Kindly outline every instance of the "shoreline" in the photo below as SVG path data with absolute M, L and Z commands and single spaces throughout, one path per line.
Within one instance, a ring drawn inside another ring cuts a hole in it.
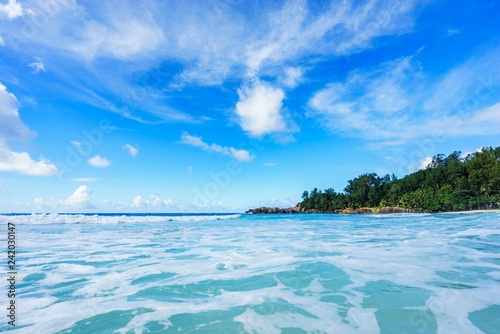
M 406 213 L 425 213 L 448 214 L 471 214 L 494 213 L 500 213 L 500 209 L 482 209 L 455 211 L 439 211 L 435 212 L 427 211 L 417 211 L 409 209 L 405 209 L 400 207 L 389 207 L 373 208 L 365 207 L 356 209 L 350 208 L 342 210 L 335 210 L 335 212 L 311 210 L 305 210 L 298 205 L 291 208 L 278 208 L 262 207 L 254 209 L 250 209 L 243 213 L 248 214 L 319 214 L 323 213 L 330 214 L 383 214 Z
M 442 212 L 440 213 L 455 214 L 472 214 L 491 213 L 500 213 L 500 209 L 480 209 L 482 210 L 477 210 L 459 211 L 452 211 Z

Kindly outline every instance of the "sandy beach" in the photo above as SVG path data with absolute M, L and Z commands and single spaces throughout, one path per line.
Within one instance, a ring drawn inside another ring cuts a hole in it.
M 450 212 L 446 212 L 444 213 L 459 214 L 473 214 L 490 213 L 496 213 L 500 212 L 500 209 L 492 209 L 488 210 L 478 210 L 460 211 Z

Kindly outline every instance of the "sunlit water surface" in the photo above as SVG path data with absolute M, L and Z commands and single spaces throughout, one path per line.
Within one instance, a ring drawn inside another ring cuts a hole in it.
M 478 215 L 425 214 L 365 215 L 124 215 L 1 215 L 3 226 L 9 221 L 16 223 L 18 248 L 17 325 L 13 333 L 324 333 L 500 333 L 500 214 L 491 213 Z M 13 330 L 2 321 L 0 331 Z M 6 305 L 6 295 L 2 292 L 2 305 Z M 6 231 L 1 238 L 6 245 Z

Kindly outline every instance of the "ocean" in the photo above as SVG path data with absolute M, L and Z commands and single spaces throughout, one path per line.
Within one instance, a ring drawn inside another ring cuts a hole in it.
M 314 214 L 241 215 L 237 214 L 92 215 L 66 214 L 0 215 L 4 231 L 1 236 L 7 266 L 7 222 L 15 223 L 16 257 L 16 327 L 7 324 L 7 282 L 3 279 L 1 331 L 16 333 L 369 333 L 500 333 L 500 213 L 473 215 L 435 214 L 342 215 Z

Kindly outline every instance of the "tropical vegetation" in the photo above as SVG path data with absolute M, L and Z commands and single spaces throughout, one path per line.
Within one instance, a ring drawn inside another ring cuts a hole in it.
M 380 177 L 375 173 L 363 174 L 349 181 L 343 192 L 335 192 L 332 188 L 322 191 L 315 188 L 311 192 L 305 191 L 302 196 L 303 201 L 299 204 L 307 210 L 313 210 L 323 212 L 331 212 L 348 208 L 391 206 L 397 206 L 418 211 L 447 211 L 466 210 L 485 207 L 498 207 L 500 203 L 500 147 L 494 148 L 482 148 L 482 149 L 463 157 L 461 152 L 457 151 L 447 156 L 440 154 L 433 157 L 431 162 L 426 168 L 417 171 L 399 179 L 393 174 Z

